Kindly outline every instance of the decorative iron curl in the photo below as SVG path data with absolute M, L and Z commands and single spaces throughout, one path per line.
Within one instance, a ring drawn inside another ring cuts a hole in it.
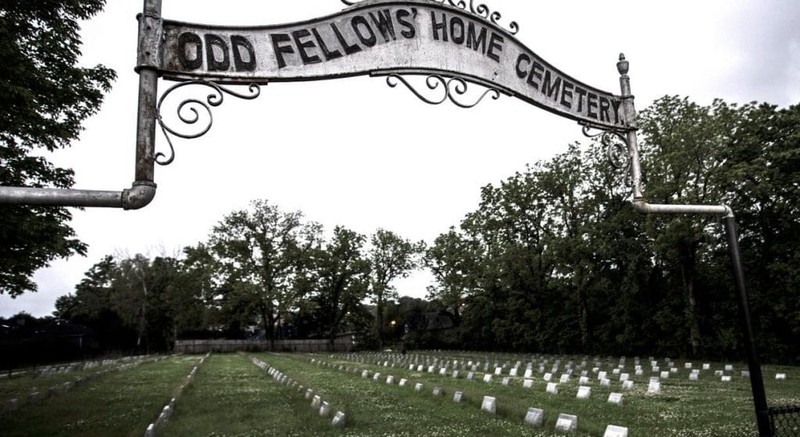
M 205 135 L 211 128 L 213 124 L 213 116 L 211 108 L 219 106 L 224 102 L 224 94 L 251 101 L 260 95 L 260 86 L 254 83 L 249 85 L 247 94 L 237 92 L 213 82 L 204 80 L 193 80 L 179 83 L 166 90 L 159 99 L 157 106 L 156 119 L 168 143 L 170 151 L 168 156 L 161 152 L 155 153 L 155 163 L 164 166 L 171 164 L 175 158 L 175 152 L 172 141 L 171 135 L 185 139 L 194 139 Z M 193 85 L 199 85 L 211 88 L 212 92 L 206 96 L 205 101 L 195 98 L 186 99 L 177 105 L 176 113 L 180 121 L 186 125 L 192 125 L 198 122 L 201 118 L 199 109 L 204 110 L 208 117 L 207 125 L 195 133 L 183 133 L 170 127 L 163 121 L 161 107 L 167 97 L 174 91 L 180 88 Z
M 421 93 L 402 76 L 397 74 L 389 74 L 386 80 L 388 86 L 393 88 L 398 85 L 398 81 L 403 84 L 416 96 L 424 102 L 433 105 L 438 105 L 449 100 L 457 106 L 466 109 L 475 107 L 489 94 L 493 100 L 497 100 L 500 96 L 500 92 L 496 89 L 487 89 L 474 101 L 470 103 L 457 98 L 456 96 L 465 96 L 469 89 L 469 84 L 465 79 L 458 77 L 446 77 L 436 74 L 432 74 L 426 77 L 425 84 L 429 90 L 437 90 L 441 84 L 442 94 L 440 98 L 430 98 Z
M 467 11 L 480 18 L 498 26 L 504 26 L 498 22 L 502 17 L 501 13 L 495 11 L 491 11 L 487 5 L 482 3 L 475 4 L 474 0 L 469 0 L 469 4 L 464 0 L 430 0 L 430 1 L 442 4 L 446 3 L 454 7 Z M 519 31 L 519 24 L 515 21 L 511 21 L 508 25 L 508 32 L 515 36 Z M 341 0 L 342 3 L 348 6 L 352 6 L 364 0 Z
M 632 186 L 632 182 L 630 172 L 632 161 L 629 151 L 627 139 L 622 131 L 601 129 L 600 132 L 594 133 L 590 130 L 600 128 L 582 123 L 582 131 L 584 135 L 589 138 L 595 139 L 599 138 L 606 151 L 606 156 L 610 165 L 617 170 L 626 169 L 626 186 Z
M 475 4 L 474 0 L 469 0 L 468 4 L 463 0 L 430 0 L 439 3 L 447 3 L 454 7 L 464 10 L 467 10 L 473 14 L 498 26 L 503 26 L 498 22 L 502 17 L 501 13 L 495 11 L 491 11 L 487 5 L 482 3 Z M 513 36 L 519 32 L 519 24 L 515 21 L 511 21 L 508 26 L 508 30 Z

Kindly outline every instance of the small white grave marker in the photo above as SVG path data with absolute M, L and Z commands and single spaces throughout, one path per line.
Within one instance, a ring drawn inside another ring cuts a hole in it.
M 630 379 L 630 374 L 628 373 L 621 373 L 619 379 L 620 382 L 622 382 L 626 381 Z
M 705 370 L 710 370 L 710 364 L 708 363 L 703 363 L 702 365 L 702 369 Z
M 582 385 L 588 385 L 589 383 L 589 378 L 586 376 L 581 376 L 579 379 L 579 384 Z
M 546 392 L 550 394 L 557 395 L 558 393 L 558 385 L 557 383 L 549 382 L 546 388 Z
M 721 382 L 730 382 L 731 380 L 731 376 L 729 375 L 723 375 L 721 378 Z
M 380 373 L 376 372 L 373 377 L 373 380 L 377 381 L 377 379 L 378 381 L 381 375 Z
M 459 391 L 456 391 L 454 394 L 453 401 L 457 403 L 461 402 L 463 398 L 463 392 Z
M 502 381 L 502 385 L 508 386 L 510 381 L 510 378 L 508 377 L 504 377 Z
M 388 375 L 386 380 L 386 384 L 393 384 L 394 382 L 394 377 L 392 375 Z
M 570 379 L 570 375 L 568 374 L 562 374 L 560 378 L 560 383 L 568 383 Z
M 750 376 L 750 372 L 748 371 L 743 370 L 742 372 L 741 370 L 741 377 L 744 378 L 749 378 Z
M 775 378 L 777 380 L 786 380 L 786 374 L 784 373 L 776 373 Z
M 421 392 L 423 388 L 423 384 L 421 383 L 416 383 L 415 387 L 415 391 L 420 392 Z
M 684 368 L 687 369 L 692 369 L 692 365 L 693 366 L 691 362 L 687 362 L 684 364 Z
M 524 378 L 532 378 L 533 374 L 533 370 L 529 368 L 528 370 L 527 368 L 524 374 Z
M 344 427 L 346 423 L 346 417 L 344 412 L 338 411 L 334 416 L 332 423 L 333 426 L 339 428 Z
M 604 378 L 600 380 L 600 385 L 606 387 L 610 386 L 610 380 L 606 378 Z
M 441 367 L 439 372 L 440 376 L 446 376 L 447 370 L 445 367 Z
M 572 433 L 577 432 L 577 426 L 578 420 L 577 416 L 573 415 L 563 414 L 563 413 L 559 415 L 556 423 L 555 430 L 559 432 Z
M 527 425 L 538 427 L 542 425 L 544 412 L 542 409 L 534 408 L 529 408 L 526 414 L 524 421 Z
M 509 373 L 509 376 L 514 377 L 516 377 L 518 374 L 518 369 L 516 368 L 512 368 Z
M 492 374 L 486 373 L 488 374 L 484 374 L 483 381 L 487 383 L 490 383 L 492 380 Z
M 362 378 L 368 378 L 369 376 L 369 371 L 367 370 L 363 370 L 362 374 Z
M 434 387 L 433 392 L 432 391 L 433 396 L 441 396 L 443 393 L 443 391 L 441 387 Z
M 628 428 L 614 425 L 608 425 L 603 436 L 604 437 L 628 437 Z
M 600 371 L 598 374 L 598 380 L 600 380 L 606 378 L 607 378 L 607 372 L 605 371 Z
M 404 387 L 406 385 L 407 381 L 407 379 L 403 378 L 401 378 L 399 382 L 399 386 L 402 387 Z
M 552 379 L 552 373 L 548 373 L 550 372 L 546 373 L 545 373 L 543 377 L 544 381 L 550 382 Z
M 634 386 L 634 381 L 630 380 L 628 380 L 623 382 L 622 387 L 625 390 L 633 390 Z
M 609 396 L 607 402 L 616 405 L 622 405 L 623 399 L 623 395 L 620 393 L 613 393 L 613 392 L 609 394 Z
M 454 379 L 458 379 L 459 371 L 457 370 L 453 370 L 452 374 L 452 378 Z
M 719 377 L 723 376 L 723 372 L 724 373 L 722 370 L 716 370 L 715 372 L 715 376 Z
M 523 382 L 523 388 L 532 388 L 533 386 L 533 382 L 535 382 L 531 379 L 525 379 Z
M 496 412 L 496 401 L 495 397 L 488 396 L 484 396 L 481 407 L 481 410 L 493 414 L 497 413 Z
M 502 367 L 497 367 L 495 370 L 495 375 L 501 375 L 502 373 L 502 369 L 503 371 Z
M 648 394 L 660 394 L 661 392 L 661 386 L 659 381 L 651 381 L 648 385 Z
M 320 410 L 319 409 L 322 403 L 321 397 L 318 395 L 314 395 L 311 405 L 312 409 L 316 410 Z
M 319 409 L 319 415 L 323 417 L 326 417 L 330 412 L 330 406 L 328 402 L 323 401 Z
M 662 371 L 660 374 L 660 378 L 663 379 L 668 379 L 670 375 L 670 372 L 666 371 Z
M 699 374 L 697 373 L 690 373 L 689 378 L 690 381 L 697 381 L 699 376 Z
M 473 380 L 474 378 L 474 371 L 469 371 L 467 375 L 467 380 Z
M 727 372 L 733 371 L 733 365 L 729 364 L 726 364 L 725 367 L 725 371 L 729 371 Z
M 591 393 L 591 387 L 585 386 L 579 386 L 579 387 L 576 398 L 581 399 L 587 399 L 590 397 Z

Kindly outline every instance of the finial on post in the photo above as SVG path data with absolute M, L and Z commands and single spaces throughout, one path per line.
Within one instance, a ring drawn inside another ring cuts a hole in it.
M 619 60 L 617 64 L 617 68 L 620 75 L 627 75 L 629 68 L 629 62 L 625 59 L 625 55 L 622 53 L 620 53 L 619 58 Z

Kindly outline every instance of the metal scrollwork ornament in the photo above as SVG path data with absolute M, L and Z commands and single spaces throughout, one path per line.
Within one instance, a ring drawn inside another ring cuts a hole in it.
M 469 102 L 464 102 L 463 97 L 468 93 L 469 87 L 469 83 L 464 79 L 457 77 L 446 77 L 436 74 L 431 74 L 425 79 L 425 83 L 428 89 L 432 91 L 441 90 L 441 97 L 428 97 L 416 89 L 405 77 L 395 74 L 388 75 L 386 81 L 391 88 L 398 86 L 398 81 L 403 84 L 415 95 L 424 102 L 433 105 L 438 105 L 448 100 L 462 108 L 471 108 L 476 106 L 489 94 L 493 100 L 497 100 L 500 96 L 500 92 L 496 89 L 486 89 L 476 100 Z
M 211 108 L 219 106 L 223 103 L 225 94 L 245 100 L 252 100 L 260 96 L 260 85 L 251 83 L 248 87 L 248 93 L 240 93 L 210 81 L 202 80 L 193 80 L 176 84 L 163 93 L 158 102 L 156 116 L 157 121 L 169 145 L 169 156 L 161 152 L 155 153 L 155 163 L 164 166 L 171 164 L 175 158 L 175 152 L 172 141 L 171 136 L 187 139 L 193 139 L 205 135 L 211 128 L 213 124 L 213 116 Z M 205 100 L 194 98 L 185 99 L 177 105 L 176 112 L 178 119 L 185 125 L 194 125 L 202 119 L 206 120 L 199 130 L 193 133 L 180 132 L 165 123 L 162 116 L 162 104 L 171 93 L 180 88 L 194 85 L 198 85 L 211 88 L 212 92 L 206 96 Z M 201 117 L 201 111 L 205 112 L 206 117 Z
M 466 0 L 429 0 L 435 3 L 448 4 L 453 7 L 466 11 L 468 11 L 472 14 L 495 25 L 503 27 L 499 22 L 502 17 L 501 13 L 495 11 L 491 11 L 487 5 L 482 3 L 475 4 L 474 0 L 464 1 Z M 515 21 L 511 21 L 508 25 L 508 32 L 515 36 L 519 31 L 519 24 Z M 341 0 L 344 5 L 352 6 L 364 0 Z
M 632 182 L 630 178 L 631 157 L 628 148 L 628 143 L 623 132 L 612 130 L 603 130 L 595 133 L 590 130 L 597 129 L 593 126 L 583 124 L 582 131 L 584 135 L 589 138 L 595 139 L 599 138 L 606 151 L 606 156 L 610 165 L 616 169 L 627 169 L 626 185 L 632 186 Z

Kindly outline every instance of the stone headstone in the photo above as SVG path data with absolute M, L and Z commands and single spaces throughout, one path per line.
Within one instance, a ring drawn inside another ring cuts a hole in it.
M 670 375 L 670 372 L 666 371 L 662 371 L 660 374 L 660 378 L 663 379 L 668 379 Z
M 579 388 L 576 397 L 579 399 L 587 399 L 590 397 L 591 393 L 591 388 L 587 386 L 579 386 Z
M 497 367 L 495 370 L 494 374 L 497 375 L 501 375 L 502 373 L 503 368 L 501 367 Z
M 630 380 L 628 380 L 623 382 L 622 387 L 625 390 L 633 390 L 634 386 L 634 381 Z
M 710 370 L 710 364 L 708 363 L 703 363 L 702 365 L 702 369 L 705 370 Z
M 310 388 L 306 390 L 305 397 L 307 399 L 311 399 L 314 395 L 314 391 Z
M 461 391 L 456 391 L 454 394 L 453 401 L 458 403 L 462 401 L 463 397 L 463 392 Z
M 523 382 L 523 388 L 532 388 L 533 386 L 533 379 L 524 379 Z
M 652 372 L 660 372 L 660 367 L 658 366 L 653 366 L 652 368 Z
M 404 387 L 406 385 L 407 381 L 407 379 L 403 378 L 401 378 L 399 382 L 399 386 L 402 387 Z
M 628 437 L 628 428 L 614 425 L 608 425 L 603 436 L 604 437 Z
M 367 370 L 363 370 L 362 373 L 362 378 L 368 378 L 369 376 L 369 371 Z
M 409 370 L 412 371 L 415 369 L 415 365 L 414 364 L 410 364 L 409 366 Z
M 386 379 L 386 384 L 393 384 L 394 382 L 394 377 L 392 375 L 388 375 Z
M 346 424 L 346 417 L 344 412 L 338 411 L 334 416 L 333 421 L 332 419 L 332 424 L 334 427 L 341 428 L 345 426 Z
M 316 410 L 320 410 L 319 409 L 322 404 L 322 401 L 320 396 L 318 395 L 314 395 L 311 404 L 312 409 Z
M 430 365 L 429 367 L 428 365 L 428 373 L 434 373 L 435 367 L 434 365 Z
M 492 380 L 492 374 L 488 373 L 486 373 L 483 378 L 483 382 L 490 383 Z
M 659 381 L 651 381 L 648 385 L 648 394 L 660 394 L 661 392 L 661 386 Z
M 376 372 L 373 377 L 373 380 L 377 381 L 377 379 L 378 381 L 381 375 L 380 373 Z
M 420 392 L 421 392 L 423 388 L 423 384 L 421 383 L 416 383 L 415 387 L 415 391 Z
M 538 427 L 542 425 L 544 412 L 542 409 L 534 408 L 529 408 L 524 419 L 524 423 L 531 426 Z
M 642 376 L 643 374 L 643 369 L 640 368 L 635 370 L 635 375 L 638 376 Z
M 609 396 L 607 402 L 616 405 L 622 405 L 623 399 L 623 395 L 620 393 L 615 393 L 613 392 L 609 394 Z
M 750 376 L 750 372 L 748 371 L 743 370 L 742 372 L 741 370 L 741 377 L 744 378 L 749 378 Z
M 323 417 L 325 417 L 329 415 L 331 409 L 329 403 L 324 401 L 323 401 L 319 409 L 319 415 Z
M 546 373 L 545 373 L 543 377 L 544 381 L 549 382 L 552 380 L 552 373 L 548 373 L 550 372 Z
M 546 393 L 557 395 L 558 393 L 558 385 L 557 383 L 549 382 L 548 384 L 547 382 Z
M 578 417 L 574 415 L 570 415 L 561 413 L 563 414 L 559 414 L 558 418 L 556 422 L 555 429 L 557 432 L 568 433 L 573 433 L 577 431 L 578 421 Z
M 473 371 L 469 371 L 467 375 L 467 380 L 473 380 L 475 372 Z
M 689 378 L 690 381 L 697 381 L 699 376 L 699 374 L 697 373 L 690 373 Z
M 504 377 L 502 381 L 502 385 L 508 386 L 510 381 L 510 378 L 508 377 Z
M 610 380 L 606 378 L 604 378 L 600 380 L 600 385 L 606 387 L 610 386 Z
M 678 373 L 679 369 L 675 367 L 671 367 L 669 370 L 670 373 L 674 374 Z
M 526 369 L 524 374 L 524 378 L 532 378 L 533 374 L 533 370 L 529 368 L 527 369 Z
M 488 396 L 484 396 L 481 406 L 481 410 L 487 412 L 491 414 L 496 414 L 496 401 L 495 397 Z
M 570 379 L 570 375 L 566 374 L 562 374 L 560 378 L 560 383 L 568 383 Z
M 424 370 L 424 366 L 421 364 L 417 366 L 417 372 L 422 372 Z
M 514 377 L 516 377 L 518 374 L 518 369 L 516 368 L 511 368 L 509 372 L 509 376 Z
M 684 368 L 687 369 L 692 369 L 692 365 L 693 366 L 691 362 L 688 362 L 684 363 Z
M 776 373 L 775 378 L 777 380 L 786 380 L 786 374 L 784 373 Z
M 447 371 L 446 367 L 442 367 L 441 369 L 440 367 L 439 375 L 442 376 L 446 376 L 447 372 Z
M 617 375 L 619 375 L 621 371 L 619 368 L 614 368 L 616 369 L 612 369 L 612 374 Z
M 619 377 L 619 381 L 622 382 L 623 382 L 630 379 L 630 374 L 626 373 L 621 373 Z
M 716 370 L 715 372 L 715 376 L 719 377 L 723 376 L 723 372 L 724 373 L 722 370 Z
M 607 378 L 607 372 L 605 371 L 600 371 L 598 374 L 598 380 L 600 380 L 606 378 Z
M 439 396 L 443 395 L 443 391 L 441 387 L 434 387 L 433 391 L 432 392 L 433 396 Z
M 591 382 L 589 382 L 589 378 L 586 376 L 581 376 L 579 379 L 579 384 L 582 385 L 587 385 Z
M 726 364 L 725 367 L 725 371 L 731 372 L 732 370 L 733 372 L 733 365 L 730 364 Z
M 454 379 L 458 379 L 459 374 L 459 370 L 453 370 L 452 374 L 452 378 Z
M 721 382 L 731 382 L 731 376 L 729 375 L 725 375 L 721 376 Z

